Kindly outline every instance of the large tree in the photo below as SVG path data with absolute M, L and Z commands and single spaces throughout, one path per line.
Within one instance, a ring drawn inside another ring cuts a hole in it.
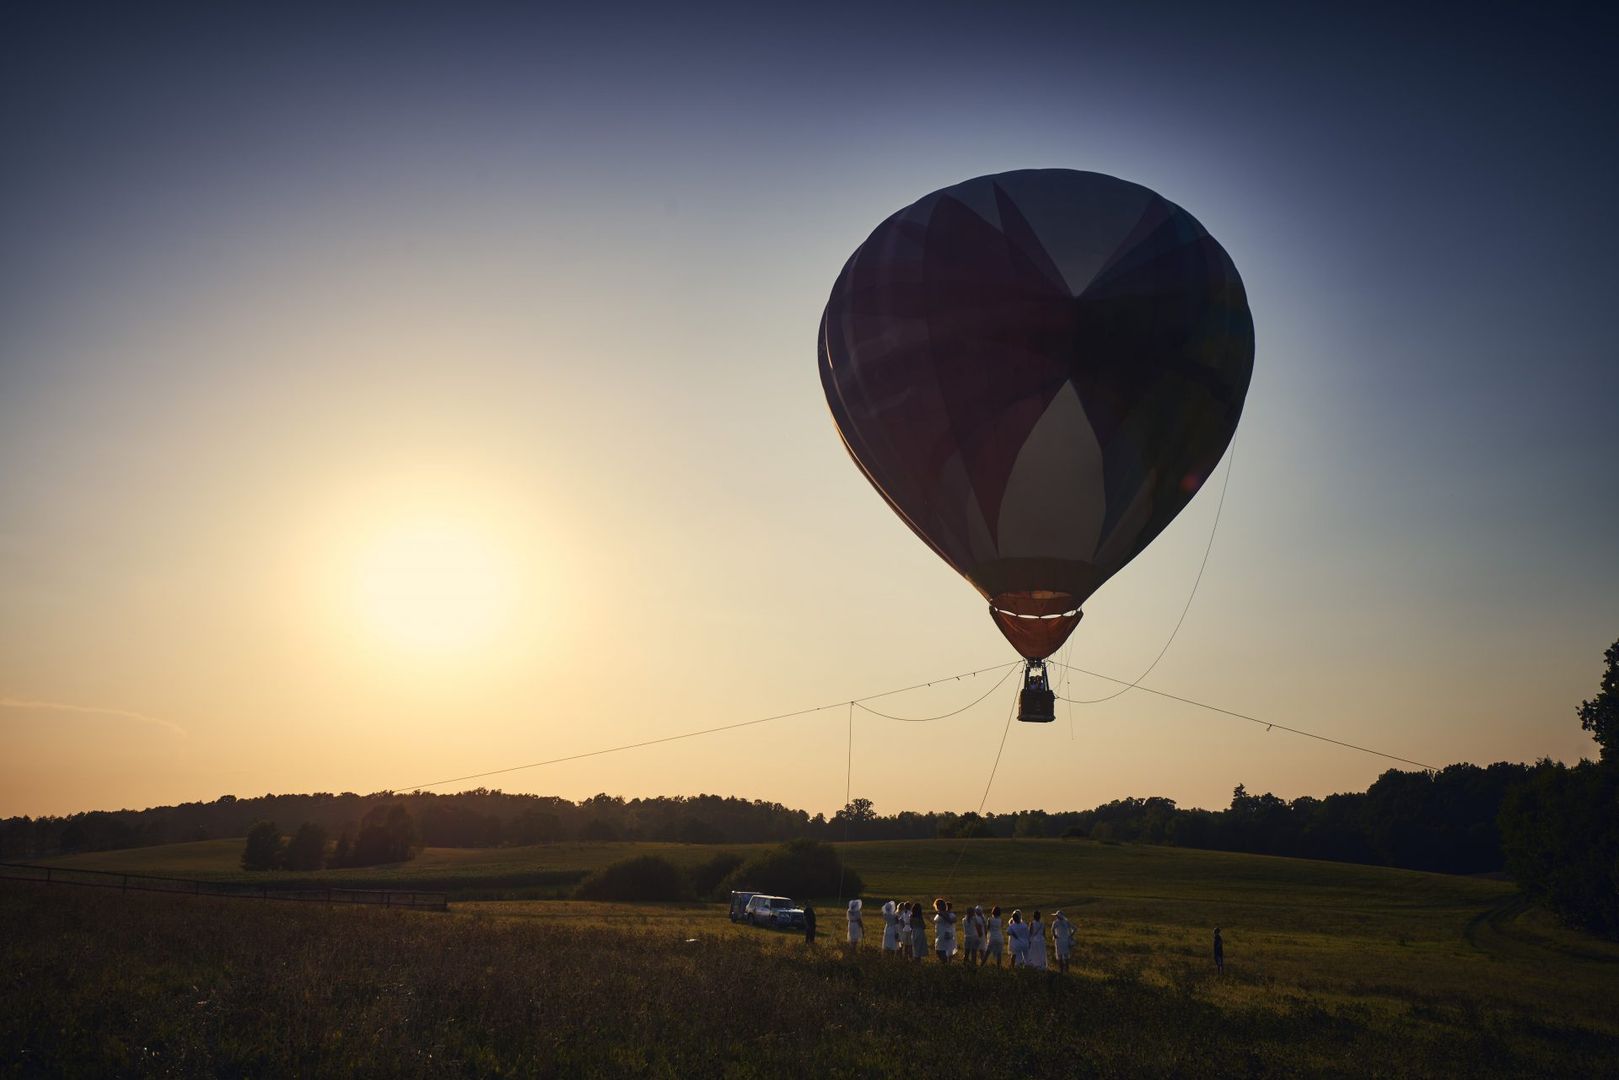
M 1619 939 L 1619 641 L 1606 651 L 1607 669 L 1598 694 L 1577 709 L 1583 728 L 1593 733 L 1601 749 L 1601 762 L 1583 761 L 1572 767 L 1549 761 L 1541 761 L 1530 776 L 1510 790 L 1500 812 L 1499 824 L 1509 872 L 1528 893 L 1542 900 L 1565 921 Z
M 1592 699 L 1582 702 L 1577 712 L 1583 728 L 1591 732 L 1600 749 L 1600 759 L 1605 762 L 1619 762 L 1619 639 L 1605 651 L 1606 668 L 1599 693 Z

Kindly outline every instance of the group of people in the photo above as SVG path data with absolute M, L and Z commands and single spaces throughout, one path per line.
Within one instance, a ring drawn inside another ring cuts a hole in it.
M 1013 910 L 1003 924 L 1001 906 L 992 906 L 988 912 L 976 905 L 958 916 L 952 903 L 941 898 L 933 901 L 931 917 L 922 903 L 887 901 L 882 908 L 883 927 L 882 948 L 883 954 L 921 961 L 928 953 L 928 923 L 932 923 L 933 953 L 946 964 L 959 952 L 968 966 L 986 966 L 992 959 L 999 968 L 1009 955 L 1012 967 L 1047 969 L 1049 954 L 1059 971 L 1067 972 L 1077 934 L 1074 925 L 1060 910 L 1053 915 L 1049 928 L 1050 946 L 1048 951 L 1048 927 L 1038 909 L 1026 920 L 1020 910 Z M 848 941 L 852 949 L 859 946 L 864 937 L 863 900 L 851 900 L 848 910 Z

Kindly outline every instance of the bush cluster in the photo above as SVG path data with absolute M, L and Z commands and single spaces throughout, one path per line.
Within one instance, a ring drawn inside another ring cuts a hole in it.
M 686 871 L 660 855 L 644 855 L 615 863 L 591 874 L 574 891 L 578 899 L 625 901 L 681 901 L 695 899 L 718 899 L 734 888 L 804 898 L 859 894 L 864 885 L 858 874 L 845 868 L 833 846 L 810 840 L 794 840 L 745 861 L 736 853 L 723 852 Z
M 863 890 L 863 882 L 856 872 L 845 868 L 836 850 L 830 844 L 799 838 L 749 859 L 731 875 L 728 884 L 729 889 L 744 889 L 798 898 L 837 896 L 858 896 Z
M 579 899 L 626 901 L 676 901 L 692 899 L 694 895 L 689 877 L 667 859 L 654 855 L 644 855 L 610 865 L 591 874 L 577 888 L 575 894 Z

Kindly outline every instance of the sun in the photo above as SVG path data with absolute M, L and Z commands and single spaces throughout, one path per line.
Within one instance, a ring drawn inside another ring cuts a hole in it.
M 395 648 L 421 654 L 461 653 L 484 648 L 498 640 L 509 618 L 515 584 L 512 566 L 490 532 L 467 520 L 426 520 L 398 522 L 380 531 L 358 552 L 353 576 L 355 609 L 374 635 Z

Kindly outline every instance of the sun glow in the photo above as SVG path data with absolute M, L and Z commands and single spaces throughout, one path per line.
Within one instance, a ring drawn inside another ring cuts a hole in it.
M 516 574 L 498 543 L 475 523 L 452 520 L 426 520 L 398 523 L 380 532 L 359 551 L 354 572 L 354 598 L 357 612 L 375 635 L 390 645 L 409 652 L 436 654 L 465 652 L 489 646 L 502 634 L 511 613 Z

